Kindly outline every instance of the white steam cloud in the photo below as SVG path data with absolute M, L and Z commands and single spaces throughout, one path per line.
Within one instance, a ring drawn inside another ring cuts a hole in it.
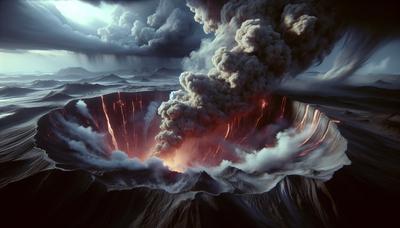
M 154 101 L 150 103 L 147 108 L 147 111 L 144 117 L 144 134 L 146 140 L 147 138 L 147 134 L 152 120 L 153 120 L 157 113 L 157 110 L 159 106 L 159 102 L 154 102 Z
M 163 169 L 167 169 L 163 163 L 163 161 L 157 158 L 152 157 L 143 162 L 136 158 L 129 158 L 125 152 L 116 150 L 108 154 L 108 149 L 105 143 L 106 135 L 95 131 L 90 127 L 85 127 L 71 120 L 67 119 L 58 113 L 56 116 L 58 122 L 63 130 L 55 132 L 58 138 L 59 138 L 65 142 L 71 150 L 76 152 L 71 154 L 87 164 L 96 167 L 106 170 L 124 169 L 129 170 L 154 169 L 154 170 Z M 85 102 L 82 101 L 81 104 Z
M 93 118 L 89 111 L 87 107 L 87 104 L 82 100 L 78 100 L 76 103 L 76 107 L 83 116 L 91 120 L 93 120 Z
M 229 189 L 239 189 L 245 192 L 263 192 L 268 191 L 274 187 L 280 181 L 285 177 L 289 175 L 299 175 L 323 181 L 329 180 L 337 170 L 351 163 L 345 152 L 347 148 L 347 142 L 340 134 L 336 126 L 331 120 L 321 113 L 311 107 L 296 102 L 295 104 L 298 108 L 299 119 L 295 120 L 295 127 L 290 128 L 276 134 L 276 145 L 256 151 L 246 151 L 240 148 L 236 148 L 236 153 L 241 157 L 241 161 L 236 163 L 224 160 L 218 167 L 211 168 L 209 172 L 217 179 L 225 184 L 225 187 Z M 239 170 L 233 175 L 227 171 L 233 167 Z M 311 121 L 314 117 L 320 115 L 319 121 Z M 299 120 L 305 117 L 305 121 Z

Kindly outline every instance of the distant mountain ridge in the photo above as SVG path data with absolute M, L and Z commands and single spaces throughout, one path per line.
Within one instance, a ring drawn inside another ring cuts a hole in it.
M 36 90 L 28 88 L 17 87 L 15 86 L 5 86 L 0 88 L 0 96 L 22 96 L 36 91 Z
M 96 76 L 96 73 L 89 71 L 84 68 L 80 67 L 68 67 L 70 68 L 65 68 L 61 69 L 54 74 L 55 77 L 65 79 L 70 79 L 85 78 L 92 77 Z
M 101 84 L 79 83 L 69 83 L 67 84 L 66 84 L 57 88 L 57 89 L 61 89 L 61 92 L 67 94 L 67 95 L 76 94 L 84 94 L 92 92 L 101 90 L 107 88 L 107 86 L 99 85 Z
M 177 68 L 170 68 L 163 67 L 156 69 L 152 74 L 152 76 L 179 76 L 182 71 L 184 70 Z
M 80 67 L 67 67 L 69 68 L 65 68 L 61 69 L 55 73 L 56 75 L 63 76 L 71 74 L 91 74 L 93 73 L 89 71 L 84 68 Z
M 127 83 L 127 81 L 119 76 L 115 74 L 112 73 L 104 76 L 102 76 L 98 77 L 94 79 L 94 81 L 99 82 L 114 82 Z

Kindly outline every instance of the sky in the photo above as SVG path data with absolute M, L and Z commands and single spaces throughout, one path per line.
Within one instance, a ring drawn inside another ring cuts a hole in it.
M 179 60 L 187 56 L 194 50 L 199 48 L 201 40 L 205 35 L 200 25 L 193 20 L 193 14 L 186 5 L 184 0 L 138 0 L 127 3 L 120 1 L 80 1 L 76 0 L 66 1 L 0 1 L 0 73 L 25 72 L 53 72 L 63 67 L 74 66 L 79 66 L 94 70 L 98 70 L 122 68 L 135 68 L 137 64 L 142 64 L 146 62 L 162 64 L 164 62 L 171 63 L 179 63 L 174 68 L 180 68 Z
M 41 1 L 37 0 L 17 0 L 15 1 L 0 1 L 0 73 L 4 74 L 27 73 L 50 73 L 66 67 L 83 67 L 93 71 L 100 71 L 124 69 L 140 69 L 147 65 L 156 65 L 162 67 L 178 68 L 182 67 L 181 61 L 186 62 L 191 53 L 199 49 L 202 40 L 211 37 L 203 32 L 202 26 L 193 19 L 193 14 L 187 6 L 185 0 L 135 0 L 127 2 L 122 0 L 88 0 L 84 1 L 74 0 Z M 400 57 L 400 42 L 392 41 L 378 49 L 359 71 L 366 74 L 371 73 L 400 73 L 400 66 L 397 61 Z M 332 67 L 334 60 L 340 49 L 340 42 L 328 57 L 321 64 L 310 69 L 323 72 Z

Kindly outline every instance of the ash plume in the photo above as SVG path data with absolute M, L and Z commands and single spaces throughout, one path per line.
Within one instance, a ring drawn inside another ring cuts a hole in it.
M 269 82 L 289 75 L 294 75 L 309 67 L 310 65 L 319 61 L 331 50 L 335 42 L 341 35 L 340 25 L 335 22 L 335 15 L 328 5 L 322 2 L 309 0 L 299 1 L 258 0 L 252 1 L 239 0 L 223 1 L 196 0 L 187 0 L 188 5 L 195 14 L 195 20 L 202 24 L 205 32 L 215 34 L 214 40 L 219 42 L 208 42 L 208 44 L 217 46 L 208 48 L 215 51 L 212 60 L 213 66 L 207 74 L 192 72 L 184 72 L 180 77 L 181 89 L 172 93 L 169 101 L 162 103 L 158 111 L 162 118 L 161 131 L 156 138 L 158 142 L 156 150 L 160 153 L 169 153 L 179 146 L 186 138 L 202 136 L 219 123 L 227 121 L 235 114 L 251 111 L 255 104 L 250 102 L 252 98 L 262 94 L 267 94 Z

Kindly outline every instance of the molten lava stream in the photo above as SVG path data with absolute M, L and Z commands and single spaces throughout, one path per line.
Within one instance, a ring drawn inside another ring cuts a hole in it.
M 157 133 L 159 126 L 159 119 L 154 118 L 148 123 L 144 123 L 143 120 L 148 110 L 143 106 L 143 100 L 141 96 L 136 94 L 134 95 L 124 94 L 118 93 L 105 96 L 101 96 L 101 109 L 103 126 L 102 131 L 106 133 L 110 149 L 109 153 L 116 151 L 122 151 L 132 158 L 137 158 L 143 161 L 149 158 L 151 154 L 151 149 L 155 143 L 154 138 Z

